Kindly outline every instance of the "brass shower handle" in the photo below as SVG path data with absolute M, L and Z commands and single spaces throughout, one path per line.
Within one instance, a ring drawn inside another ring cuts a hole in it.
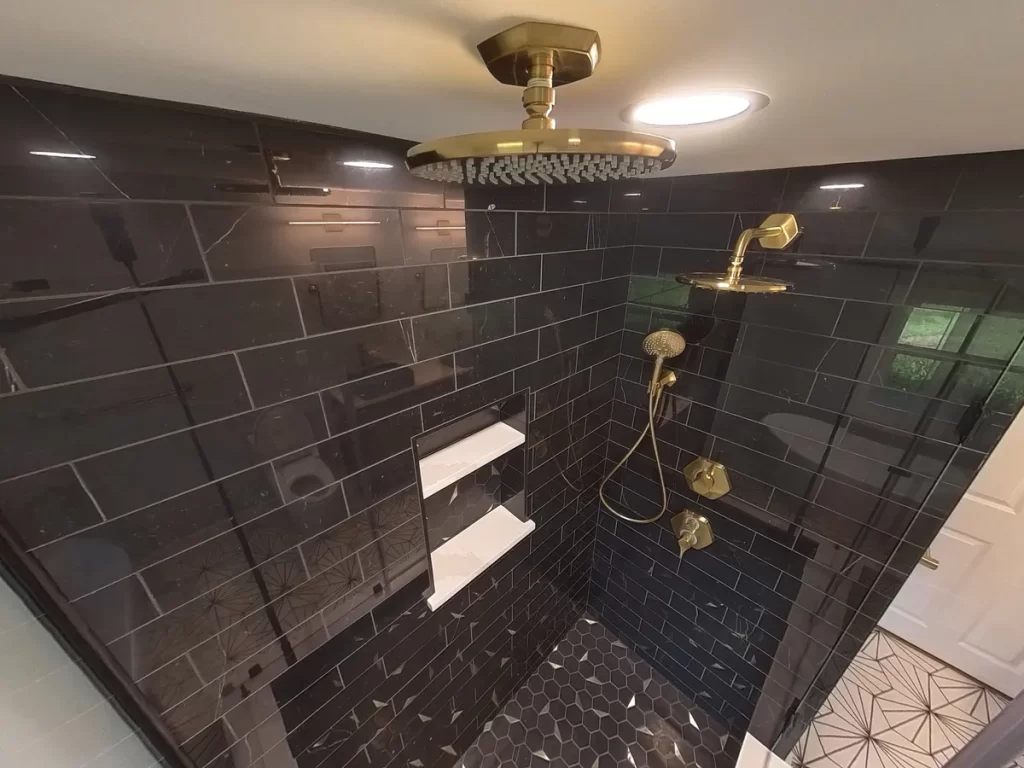
M 695 493 L 710 499 L 716 499 L 730 492 L 731 486 L 727 471 L 724 465 L 706 458 L 700 457 L 687 464 L 683 471 L 688 485 Z

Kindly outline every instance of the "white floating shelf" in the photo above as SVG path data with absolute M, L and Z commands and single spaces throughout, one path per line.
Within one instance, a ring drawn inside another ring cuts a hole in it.
M 427 498 L 525 442 L 525 435 L 507 424 L 498 422 L 442 449 L 420 460 L 419 464 L 423 493 L 423 498 Z
M 498 506 L 430 553 L 434 582 L 434 593 L 427 600 L 430 610 L 436 610 L 460 590 L 492 565 L 535 529 L 535 524 L 532 520 L 522 521 L 503 506 Z

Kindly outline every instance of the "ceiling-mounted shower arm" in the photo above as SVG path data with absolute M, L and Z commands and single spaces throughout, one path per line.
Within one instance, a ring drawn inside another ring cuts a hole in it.
M 550 115 L 555 103 L 555 89 L 553 84 L 554 68 L 554 52 L 550 49 L 542 49 L 529 52 L 529 79 L 522 97 L 522 103 L 529 116 L 522 123 L 522 129 L 555 129 L 555 120 Z

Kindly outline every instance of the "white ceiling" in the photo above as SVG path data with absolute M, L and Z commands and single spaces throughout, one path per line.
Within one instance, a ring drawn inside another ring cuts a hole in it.
M 1024 2 L 1020 0 L 518 0 L 114 0 L 4 0 L 0 5 L 0 73 L 126 93 L 288 117 L 420 140 L 451 134 L 517 126 L 523 115 L 517 89 L 494 82 L 475 54 L 476 42 L 514 23 L 532 18 L 588 26 L 601 32 L 604 56 L 594 78 L 559 90 L 555 115 L 560 126 L 620 128 L 622 108 L 641 99 L 707 87 L 750 88 L 768 93 L 773 102 L 760 113 L 724 123 L 663 131 L 677 141 L 680 157 L 672 173 L 697 173 L 1024 147 Z

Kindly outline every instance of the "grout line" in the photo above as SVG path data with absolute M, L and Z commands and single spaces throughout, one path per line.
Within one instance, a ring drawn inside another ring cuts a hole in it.
M 240 375 L 249 404 L 251 412 L 256 410 L 256 406 L 243 368 L 239 356 L 237 352 L 231 352 Z
M 297 552 L 304 572 L 306 577 L 307 582 L 313 578 L 310 571 L 305 557 L 301 547 L 298 545 L 294 547 Z
M 141 572 L 136 572 L 133 576 L 137 579 L 156 610 L 159 617 L 165 615 L 165 613 L 146 581 L 142 577 Z
M 946 212 L 950 211 L 950 207 L 955 197 L 960 185 L 963 180 L 964 176 L 967 172 L 967 162 L 962 156 L 960 162 L 960 166 L 957 177 L 945 205 L 942 210 Z
M 207 279 L 208 284 L 214 284 L 212 273 L 209 267 L 206 253 L 204 249 L 189 205 L 184 205 L 187 220 L 188 220 L 203 266 Z
M 865 257 L 879 220 L 881 216 L 881 212 L 876 212 L 871 225 L 860 254 L 860 259 Z
M 78 468 L 73 462 L 69 462 L 68 465 L 75 476 L 78 482 L 86 494 L 93 504 L 102 521 L 106 521 L 108 519 L 104 513 L 98 501 L 84 480 Z
M 302 332 L 302 336 L 308 338 L 309 336 L 306 326 L 301 305 L 298 294 L 296 282 L 294 278 L 288 278 L 291 285 L 299 320 L 300 320 L 300 327 Z

